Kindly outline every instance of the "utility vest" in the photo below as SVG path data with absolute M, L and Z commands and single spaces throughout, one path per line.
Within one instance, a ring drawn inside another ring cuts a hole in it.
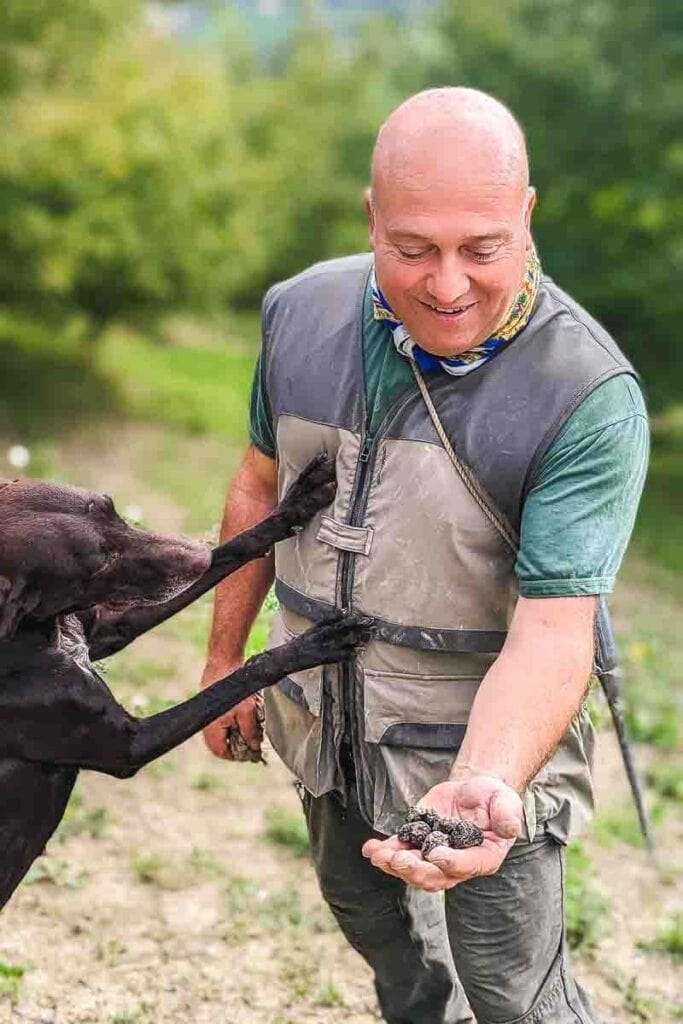
M 348 783 L 340 766 L 341 743 L 351 746 L 361 814 L 378 832 L 394 833 L 406 809 L 448 776 L 463 737 L 476 691 L 504 643 L 518 595 L 513 552 L 453 467 L 415 383 L 405 390 L 374 434 L 368 434 L 361 337 L 363 299 L 373 258 L 364 254 L 318 264 L 296 277 L 273 287 L 264 299 L 262 369 L 277 440 L 279 494 L 283 494 L 312 457 L 324 450 L 336 461 L 338 488 L 333 505 L 317 515 L 299 535 L 277 545 L 275 553 L 277 610 L 268 645 L 285 642 L 336 606 L 374 616 L 377 635 L 351 663 L 316 668 L 292 675 L 266 691 L 266 731 L 275 750 L 313 796 L 337 790 L 343 800 Z M 545 276 L 530 321 L 517 338 L 493 359 L 465 377 L 425 373 L 426 385 L 451 445 L 502 518 L 518 530 L 523 503 L 545 451 L 576 406 L 602 381 L 633 369 L 605 330 Z M 562 841 L 584 825 L 592 809 L 591 767 L 593 734 L 586 711 L 581 709 L 551 760 L 530 784 L 523 798 L 528 837 L 542 824 Z

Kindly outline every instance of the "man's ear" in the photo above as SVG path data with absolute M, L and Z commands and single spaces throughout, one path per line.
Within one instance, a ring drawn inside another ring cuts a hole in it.
M 27 588 L 25 577 L 19 576 L 13 581 L 4 576 L 0 576 L 0 640 L 7 640 L 13 638 L 17 627 L 23 616 L 34 609 L 40 600 L 37 592 L 30 592 Z
M 374 244 L 375 220 L 374 198 L 373 200 L 372 187 L 366 187 L 364 194 L 364 208 L 368 222 L 370 241 L 372 247 Z
M 535 188 L 529 186 L 526 194 L 524 217 L 526 229 L 530 236 L 532 214 L 537 202 L 537 194 Z

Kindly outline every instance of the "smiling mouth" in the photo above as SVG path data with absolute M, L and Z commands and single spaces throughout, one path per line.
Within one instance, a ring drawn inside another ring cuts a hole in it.
M 422 302 L 420 303 L 431 312 L 441 317 L 446 317 L 454 320 L 460 318 L 470 310 L 476 304 L 474 303 L 462 306 L 436 306 L 430 303 Z

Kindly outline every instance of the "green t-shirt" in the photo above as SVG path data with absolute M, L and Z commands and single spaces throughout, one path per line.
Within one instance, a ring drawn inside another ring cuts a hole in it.
M 646 472 L 649 448 L 647 415 L 642 394 L 633 377 L 622 374 L 599 385 L 574 411 L 543 457 L 535 484 L 527 496 L 522 512 L 520 548 L 516 564 L 520 593 L 526 597 L 601 594 L 611 592 L 631 533 Z M 375 431 L 397 397 L 414 383 L 409 362 L 396 350 L 388 324 L 374 320 L 369 288 L 365 294 L 363 320 L 363 349 L 366 398 L 370 432 Z M 259 362 L 256 368 L 251 400 L 250 435 L 254 444 L 267 455 L 275 457 L 276 445 L 271 414 Z

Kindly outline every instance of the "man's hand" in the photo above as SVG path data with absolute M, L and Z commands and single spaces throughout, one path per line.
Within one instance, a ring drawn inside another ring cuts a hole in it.
M 492 776 L 467 773 L 432 788 L 420 802 L 420 806 L 435 810 L 441 817 L 462 818 L 473 822 L 484 830 L 484 843 L 461 851 L 439 846 L 425 860 L 418 850 L 413 850 L 393 836 L 385 840 L 371 839 L 364 844 L 362 852 L 380 870 L 427 891 L 441 891 L 474 877 L 495 874 L 523 827 L 522 802 L 517 792 L 501 780 Z
M 238 730 L 250 750 L 260 755 L 263 736 L 263 730 L 257 713 L 258 695 L 251 695 L 234 707 L 228 712 L 205 727 L 203 734 L 206 745 L 215 756 L 227 760 L 234 760 L 228 741 L 228 730 L 234 727 Z M 219 675 L 207 666 L 202 681 L 202 688 L 240 667 L 240 663 L 236 663 Z

